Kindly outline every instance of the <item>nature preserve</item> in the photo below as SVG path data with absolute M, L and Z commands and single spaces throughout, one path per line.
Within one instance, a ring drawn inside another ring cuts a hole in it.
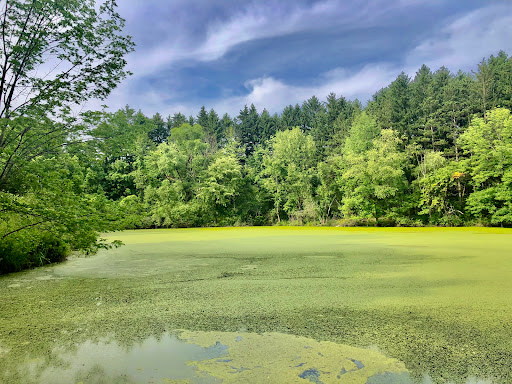
M 383 2 L 367 0 L 217 0 L 0 0 L 0 384 L 264 383 L 445 384 L 512 384 L 512 55 L 512 3 L 508 0 L 390 0 Z

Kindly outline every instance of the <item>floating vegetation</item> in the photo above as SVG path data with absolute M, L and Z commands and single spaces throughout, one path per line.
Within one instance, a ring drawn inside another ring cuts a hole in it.
M 279 228 L 261 228 L 165 230 L 145 230 L 110 234 L 111 239 L 120 238 L 126 245 L 117 249 L 103 250 L 97 255 L 25 272 L 0 277 L 0 383 L 27 383 L 27 362 L 34 363 L 40 373 L 51 367 L 58 372 L 73 363 L 68 360 L 84 345 L 104 347 L 118 345 L 111 354 L 124 353 L 151 340 L 161 340 L 168 336 L 206 348 L 221 344 L 229 347 L 222 355 L 188 359 L 196 371 L 214 377 L 249 376 L 261 371 L 256 361 L 268 355 L 277 361 L 307 339 L 309 345 L 285 368 L 300 382 L 343 380 L 352 377 L 362 383 L 410 382 L 459 384 L 469 382 L 502 383 L 512 381 L 512 327 L 510 320 L 512 304 L 510 271 L 512 267 L 509 246 L 512 242 L 512 231 L 504 229 L 410 229 Z M 335 363 L 329 351 L 340 348 L 339 361 Z M 190 380 L 166 375 L 165 380 Z M 266 364 L 278 376 L 279 368 Z M 388 361 L 396 369 L 384 368 Z M 247 350 L 248 345 L 260 347 Z

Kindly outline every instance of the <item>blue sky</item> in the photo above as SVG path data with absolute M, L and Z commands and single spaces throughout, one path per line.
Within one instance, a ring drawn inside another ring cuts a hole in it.
M 130 34 L 137 45 L 135 52 L 127 56 L 128 68 L 135 74 L 124 81 L 105 102 L 113 110 L 129 105 L 149 115 L 159 112 L 165 116 L 178 112 L 196 115 L 200 107 L 213 108 L 221 115 L 226 112 L 234 117 L 245 104 L 254 103 L 260 112 L 264 107 L 271 112 L 280 112 L 285 105 L 299 103 L 315 94 L 323 101 L 329 92 L 365 102 L 372 94 L 388 84 L 403 70 L 411 76 L 424 63 L 434 70 L 445 64 L 452 71 L 474 69 L 479 61 L 502 50 L 512 55 L 512 2 L 508 0 L 371 0 L 367 1 L 329 0 L 262 0 L 258 1 L 210 0 L 120 0 L 119 13 L 126 19 L 126 33 Z

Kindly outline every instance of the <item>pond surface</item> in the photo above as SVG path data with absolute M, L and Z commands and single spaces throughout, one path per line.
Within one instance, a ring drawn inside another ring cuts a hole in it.
M 285 383 L 422 383 L 484 384 L 512 382 L 512 336 L 512 231 L 480 229 L 371 229 L 303 228 L 243 228 L 133 231 L 109 235 L 113 239 L 120 239 L 127 245 L 86 258 L 76 258 L 62 264 L 0 277 L 0 382 L 5 383 Z
M 124 347 L 113 340 L 87 341 L 68 349 L 54 349 L 51 364 L 46 358 L 32 359 L 18 366 L 18 375 L 24 382 L 67 383 L 158 383 L 179 382 L 202 383 L 275 382 L 307 382 L 382 383 L 391 382 L 412 383 L 403 364 L 397 360 L 386 357 L 376 350 L 368 350 L 289 335 L 269 334 L 203 332 L 181 331 L 178 337 L 166 333 L 157 338 L 151 337 L 128 348 Z

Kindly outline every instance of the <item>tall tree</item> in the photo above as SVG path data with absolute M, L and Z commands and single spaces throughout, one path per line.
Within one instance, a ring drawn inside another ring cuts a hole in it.
M 290 105 L 283 109 L 283 111 L 281 115 L 281 120 L 284 128 L 286 128 L 286 129 L 301 125 L 300 117 L 300 113 L 297 113 L 297 109 L 294 106 Z
M 170 128 L 177 128 L 181 126 L 187 122 L 187 120 L 186 116 L 181 113 L 177 112 L 179 113 L 175 113 L 172 117 L 167 118 L 170 124 Z
M 488 112 L 486 120 L 479 118 L 474 119 L 466 132 L 459 138 L 464 149 L 471 153 L 469 164 L 471 175 L 475 189 L 468 198 L 467 203 L 469 211 L 479 219 L 496 224 L 512 224 L 512 117 L 509 109 L 499 108 Z
M 312 195 L 312 179 L 314 163 L 315 143 L 310 135 L 305 135 L 298 126 L 293 129 L 279 132 L 270 140 L 269 147 L 263 158 L 263 168 L 261 176 L 265 187 L 272 195 L 274 202 L 274 210 L 277 221 L 281 221 L 281 214 L 283 210 L 288 216 L 299 220 L 316 218 L 316 209 Z
M 152 122 L 155 127 L 153 130 L 148 133 L 149 137 L 154 143 L 159 144 L 165 142 L 170 133 L 170 129 L 167 123 L 163 120 L 162 116 L 157 112 L 152 118 Z
M 112 221 L 119 229 L 123 225 L 109 213 L 111 206 L 103 194 L 87 194 L 85 183 L 87 172 L 77 164 L 76 160 L 65 153 L 66 147 L 74 141 L 84 141 L 83 131 L 89 120 L 95 120 L 94 114 L 82 114 L 79 120 L 72 112 L 78 105 L 92 98 L 104 99 L 120 81 L 128 75 L 124 55 L 132 51 L 134 46 L 130 38 L 121 32 L 125 21 L 117 14 L 115 1 L 107 0 L 102 5 L 89 0 L 0 0 L 0 212 L 0 252 L 5 260 L 15 255 L 20 244 L 26 252 L 22 257 L 30 258 L 30 254 L 41 254 L 40 263 L 54 261 L 48 252 L 64 256 L 69 249 L 91 249 L 98 245 L 98 231 L 112 230 Z M 80 155 L 96 155 L 85 149 Z
M 126 62 L 123 56 L 134 49 L 130 38 L 121 34 L 124 21 L 116 11 L 115 1 L 109 0 L 97 7 L 94 1 L 64 0 L 5 0 L 0 2 L 0 45 L 0 129 L 0 152 L 10 151 L 10 155 L 0 158 L 0 188 L 5 184 L 13 170 L 23 167 L 32 159 L 65 143 L 68 136 L 75 127 L 74 119 L 70 118 L 69 109 L 91 98 L 104 99 L 111 91 L 129 73 L 124 69 Z M 40 124 L 48 115 L 58 115 L 62 124 Z M 25 120 L 20 124 L 12 120 L 21 117 Z
M 424 148 L 433 145 L 434 136 L 433 133 L 433 125 L 429 121 L 431 105 L 428 101 L 430 86 L 432 82 L 432 73 L 426 65 L 423 65 L 417 72 L 415 77 L 410 86 L 411 90 L 410 95 L 410 108 L 409 117 L 411 121 L 410 124 L 413 125 L 412 129 L 417 132 L 421 132 L 423 134 L 417 139 Z
M 219 116 L 218 115 L 213 108 L 209 111 L 208 116 L 208 121 L 206 127 L 206 132 L 207 134 L 212 136 L 214 140 L 215 144 L 220 140 L 222 133 Z
M 391 111 L 390 109 L 391 117 L 391 128 L 397 131 L 400 135 L 405 137 L 407 142 L 413 137 L 412 128 L 409 123 L 410 89 L 409 90 L 410 78 L 403 71 L 391 84 L 389 87 L 389 92 Z
M 312 96 L 311 98 L 306 101 L 302 104 L 302 114 L 305 127 L 307 127 L 307 130 L 311 130 L 315 128 L 317 115 L 322 111 L 325 111 L 324 107 L 320 100 L 316 96 Z
M 379 136 L 380 130 L 375 119 L 366 112 L 363 112 L 356 116 L 350 130 L 349 136 L 345 142 L 344 151 L 359 154 L 365 152 L 372 148 L 373 140 Z
M 380 136 L 372 141 L 371 149 L 360 152 L 347 151 L 344 156 L 346 170 L 340 180 L 345 190 L 342 211 L 346 215 L 354 214 L 366 217 L 373 217 L 377 221 L 382 217 L 389 214 L 393 208 L 401 206 L 395 202 L 402 196 L 407 184 L 404 171 L 406 158 L 404 153 L 400 151 L 400 139 L 395 131 L 388 129 L 383 129 Z
M 264 109 L 260 116 L 259 123 L 259 132 L 261 132 L 261 138 L 262 142 L 265 142 L 275 135 L 277 131 L 277 127 L 274 120 L 266 109 Z
M 512 57 L 509 57 L 504 51 L 500 51 L 496 57 L 491 55 L 489 60 L 489 64 L 493 70 L 493 79 L 494 83 L 493 94 L 493 107 L 504 107 L 512 110 Z
M 234 123 L 230 116 L 226 113 L 225 113 L 222 118 L 219 122 L 219 126 L 217 139 L 221 146 L 225 145 L 228 138 L 228 137 L 233 136 L 235 135 L 234 128 Z
M 251 156 L 251 155 L 255 148 L 261 141 L 261 136 L 259 120 L 259 116 L 255 106 L 252 103 L 249 109 L 246 104 L 243 110 L 240 111 L 238 118 L 238 127 L 237 125 L 238 136 L 245 147 L 247 157 Z
M 492 101 L 493 87 L 493 71 L 491 67 L 484 58 L 478 66 L 478 70 L 475 75 L 477 82 L 477 93 L 480 103 L 480 110 L 486 120 L 487 111 L 492 105 Z
M 198 114 L 196 119 L 196 123 L 200 125 L 204 128 L 208 125 L 208 113 L 206 110 L 205 106 L 202 106 Z

